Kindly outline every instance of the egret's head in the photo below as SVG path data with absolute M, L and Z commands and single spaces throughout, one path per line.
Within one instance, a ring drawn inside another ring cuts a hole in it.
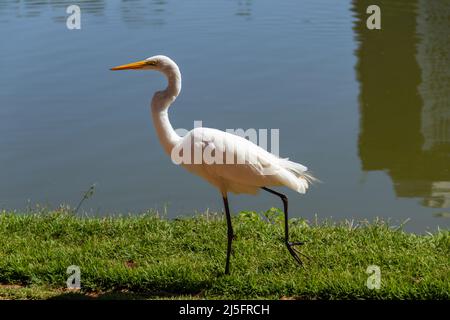
M 156 55 L 158 56 L 153 56 L 143 60 L 127 64 L 114 67 L 109 69 L 114 71 L 119 70 L 126 70 L 130 69 L 139 70 L 153 70 L 164 71 L 168 69 L 173 67 L 175 64 L 171 59 L 165 56 L 161 55 Z

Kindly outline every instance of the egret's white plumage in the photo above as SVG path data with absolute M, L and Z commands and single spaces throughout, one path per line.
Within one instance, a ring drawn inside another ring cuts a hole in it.
M 181 91 L 181 74 L 175 62 L 166 56 L 158 55 L 133 63 L 112 68 L 112 70 L 135 69 L 158 70 L 166 76 L 168 83 L 167 88 L 154 94 L 151 105 L 152 118 L 158 137 L 165 152 L 173 158 L 173 152 L 190 150 L 189 155 L 180 164 L 189 171 L 203 178 L 220 190 L 224 198 L 228 221 L 229 239 L 226 272 L 228 274 L 228 265 L 231 246 L 230 229 L 232 233 L 228 209 L 227 192 L 255 194 L 262 188 L 270 186 L 285 186 L 300 193 L 305 193 L 309 185 L 315 178 L 307 172 L 307 168 L 300 164 L 276 156 L 244 138 L 227 132 L 209 128 L 195 128 L 182 137 L 177 134 L 169 121 L 168 112 L 169 107 L 175 100 Z M 202 155 L 206 152 L 216 158 L 222 159 L 222 162 L 209 162 L 204 159 L 199 163 L 195 162 L 195 149 L 200 151 Z M 268 191 L 281 196 L 285 205 L 285 212 L 287 220 L 287 197 L 271 190 Z M 286 243 L 290 252 L 294 256 L 291 246 L 297 244 L 288 242 L 287 227 L 286 223 Z M 232 163 L 226 160 L 232 158 Z
M 188 164 L 182 164 L 186 169 L 202 177 L 215 186 L 226 196 L 226 192 L 256 194 L 263 186 L 286 186 L 300 193 L 304 193 L 308 187 L 308 180 L 311 177 L 306 173 L 307 167 L 293 162 L 286 159 L 282 159 L 268 152 L 245 138 L 226 132 L 214 129 L 206 128 L 195 128 L 180 140 L 178 144 L 189 144 L 199 148 L 203 152 L 207 149 L 209 153 L 223 160 L 222 163 L 209 163 L 193 164 L 193 156 Z M 233 159 L 229 165 L 226 160 L 227 156 Z

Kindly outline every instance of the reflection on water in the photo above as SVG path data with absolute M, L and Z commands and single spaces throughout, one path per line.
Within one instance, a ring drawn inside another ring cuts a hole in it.
M 167 3 L 166 1 L 162 0 L 142 1 L 140 0 L 122 0 L 121 7 L 121 15 L 123 21 L 131 26 L 158 26 L 165 24 L 165 19 L 164 21 L 163 15 L 165 11 L 164 7 Z
M 65 10 L 67 7 L 73 4 L 80 6 L 83 14 L 91 14 L 95 16 L 100 16 L 104 15 L 106 4 L 105 0 L 79 0 L 75 2 L 71 0 L 58 0 L 54 1 L 36 0 L 17 1 L 13 0 L 2 0 L 0 3 L 0 22 L 8 22 L 13 15 L 18 18 L 35 17 L 39 16 L 50 8 L 52 13 L 52 19 L 56 22 L 62 22 L 66 20 L 67 16 Z M 164 0 L 120 0 L 118 1 L 110 1 L 108 4 L 113 7 L 117 2 L 121 2 L 119 8 L 121 17 L 123 21 L 131 26 L 155 26 L 165 24 L 164 14 L 166 11 L 165 7 L 168 1 Z M 237 0 L 235 15 L 244 17 L 248 20 L 251 15 L 252 0 Z
M 2 0 L 0 3 L 0 15 L 3 19 L 4 22 L 7 17 L 13 17 L 22 18 L 39 16 L 47 12 L 51 12 L 55 21 L 58 21 L 63 18 L 67 18 L 65 11 L 68 6 L 75 4 L 81 7 L 84 13 L 100 16 L 104 13 L 105 5 L 105 0 L 79 0 L 75 1 L 67 0 L 58 0 L 54 1 L 36 0 L 17 1 L 11 0 Z
M 449 54 L 450 44 L 448 36 L 450 29 L 448 22 L 450 7 L 446 1 L 407 0 L 397 1 L 377 1 L 382 8 L 382 31 L 371 31 L 365 27 L 366 9 L 373 1 L 355 0 L 352 6 L 359 21 L 354 25 L 359 45 L 356 53 L 358 58 L 357 74 L 360 85 L 360 120 L 359 153 L 364 171 L 385 170 L 392 180 L 396 194 L 400 197 L 421 197 L 423 205 L 431 207 L 450 207 L 450 114 L 449 93 L 450 83 Z
M 252 0 L 238 0 L 237 2 L 237 6 L 236 15 L 239 16 L 243 16 L 249 19 L 251 15 L 251 12 Z
M 97 17 L 105 14 L 106 4 L 105 0 L 79 0 L 75 2 L 71 0 L 60 0 L 54 1 L 32 0 L 22 1 L 6 0 L 0 3 L 0 21 L 8 22 L 8 17 L 14 16 L 18 18 L 40 16 L 41 14 L 50 12 L 52 16 L 52 20 L 56 22 L 63 22 L 67 19 L 66 8 L 72 4 L 76 4 L 81 8 L 82 14 L 92 15 Z M 135 26 L 151 26 L 164 24 L 164 20 L 161 15 L 165 12 L 164 6 L 168 2 L 164 0 L 152 0 L 148 1 L 142 0 L 121 0 L 119 1 L 109 1 L 108 5 L 113 7 L 120 2 L 119 10 L 123 21 L 128 24 Z M 95 21 L 95 19 L 90 20 Z

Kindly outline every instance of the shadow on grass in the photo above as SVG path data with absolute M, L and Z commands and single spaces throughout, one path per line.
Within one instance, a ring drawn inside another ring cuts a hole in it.
M 195 299 L 202 299 L 203 295 L 203 292 L 185 292 L 181 293 L 167 292 L 142 292 L 120 291 L 96 292 L 91 292 L 74 291 L 70 292 L 64 292 L 58 295 L 48 298 L 48 300 L 134 300 L 169 299 L 184 299 L 188 298 Z

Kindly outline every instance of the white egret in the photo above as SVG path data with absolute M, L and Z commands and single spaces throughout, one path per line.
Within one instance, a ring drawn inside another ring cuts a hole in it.
M 181 74 L 178 67 L 174 61 L 164 55 L 157 55 L 141 61 L 115 67 L 110 70 L 124 70 L 128 69 L 143 70 L 155 70 L 164 74 L 168 81 L 167 89 L 155 92 L 151 104 L 151 110 L 154 126 L 163 148 L 173 159 L 175 155 L 184 159 L 180 164 L 189 171 L 205 179 L 219 190 L 222 196 L 227 220 L 228 238 L 225 273 L 229 275 L 229 265 L 233 236 L 233 232 L 228 201 L 228 192 L 239 193 L 255 194 L 262 189 L 280 197 L 283 203 L 285 223 L 285 243 L 291 255 L 301 266 L 302 262 L 297 254 L 301 254 L 294 246 L 303 244 L 299 242 L 290 242 L 289 237 L 288 214 L 288 198 L 283 194 L 268 188 L 270 186 L 285 186 L 300 193 L 305 193 L 309 185 L 315 178 L 307 172 L 307 168 L 300 164 L 276 156 L 244 138 L 233 134 L 210 128 L 195 128 L 182 137 L 177 134 L 170 123 L 168 115 L 168 108 L 175 100 L 181 91 Z M 209 161 L 212 159 L 195 159 L 196 150 L 200 150 L 202 155 L 206 153 L 216 160 L 221 158 L 229 161 Z

